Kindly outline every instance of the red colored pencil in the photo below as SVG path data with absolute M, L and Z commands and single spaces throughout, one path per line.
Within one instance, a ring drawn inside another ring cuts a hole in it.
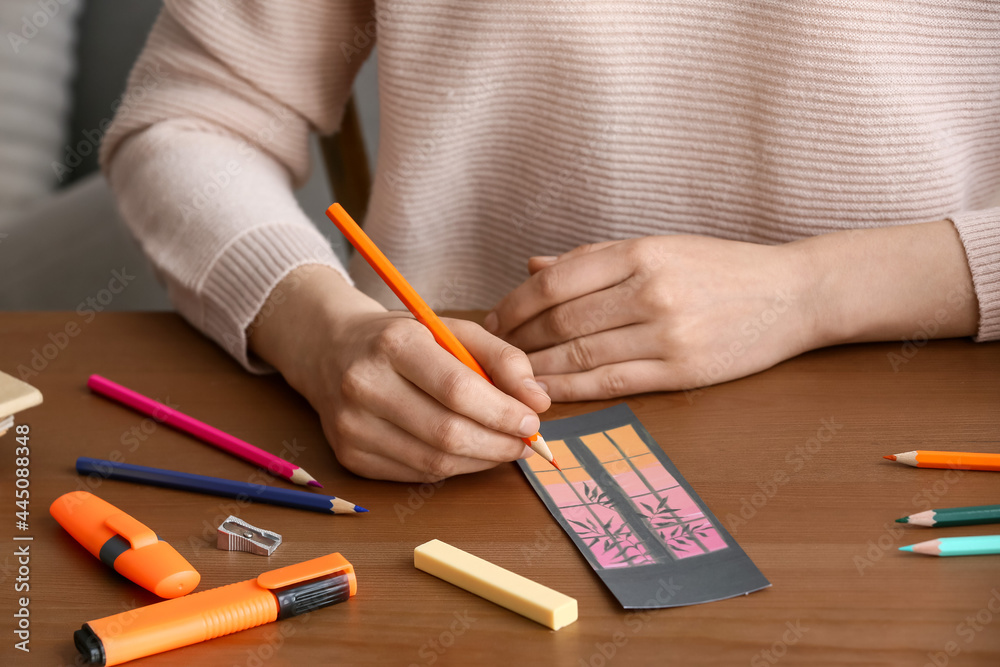
M 123 404 L 236 456 L 259 466 L 294 483 L 322 488 L 322 485 L 302 468 L 264 450 L 227 433 L 96 374 L 88 378 L 88 387 L 95 392 Z

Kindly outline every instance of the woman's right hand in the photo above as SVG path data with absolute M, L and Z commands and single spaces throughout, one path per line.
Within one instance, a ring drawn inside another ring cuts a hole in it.
M 433 482 L 454 475 L 479 471 L 532 454 L 518 437 L 534 435 L 540 425 L 537 413 L 549 408 L 549 398 L 534 381 L 530 363 L 524 353 L 468 321 L 449 319 L 445 322 L 490 375 L 496 386 L 491 385 L 437 344 L 429 330 L 405 312 L 389 311 L 351 286 L 332 268 L 309 264 L 293 271 L 274 289 L 249 333 L 250 350 L 279 370 L 319 413 L 325 434 L 340 462 L 355 473 L 372 478 L 405 481 Z

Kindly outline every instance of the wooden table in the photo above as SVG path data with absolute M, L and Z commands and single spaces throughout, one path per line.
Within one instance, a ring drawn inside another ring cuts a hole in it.
M 774 586 L 750 596 L 686 608 L 623 612 L 554 522 L 514 464 L 433 486 L 379 482 L 356 477 L 338 465 L 309 406 L 277 376 L 253 377 L 173 314 L 99 314 L 89 322 L 76 313 L 0 313 L 0 369 L 18 376 L 18 366 L 39 368 L 28 380 L 44 393 L 45 404 L 22 414 L 21 422 L 30 426 L 31 470 L 30 530 L 14 528 L 14 438 L 4 436 L 1 489 L 8 509 L 0 567 L 5 625 L 2 665 L 74 665 L 73 631 L 84 622 L 158 599 L 111 572 L 70 538 L 47 513 L 48 505 L 60 494 L 88 486 L 73 471 L 76 456 L 120 457 L 129 462 L 246 480 L 255 473 L 249 465 L 87 391 L 87 375 L 99 373 L 277 453 L 283 449 L 335 493 L 372 509 L 368 515 L 330 516 L 112 481 L 91 490 L 146 523 L 177 548 L 202 574 L 201 590 L 252 578 L 261 572 L 338 550 L 356 565 L 360 592 L 349 603 L 150 658 L 140 664 L 283 665 L 679 665 L 1000 665 L 1000 557 L 938 559 L 900 553 L 896 547 L 936 536 L 999 533 L 997 525 L 934 530 L 894 525 L 893 519 L 922 509 L 1000 502 L 1000 475 L 912 469 L 883 460 L 882 455 L 918 448 L 1000 451 L 1000 346 L 957 340 L 907 347 L 897 344 L 860 345 L 811 352 L 758 375 L 694 393 L 647 394 L 626 401 Z M 432 537 L 444 540 L 579 599 L 579 621 L 556 633 L 414 569 L 411 550 Z M 271 558 L 215 550 L 215 529 L 230 512 L 283 535 L 284 543 Z M 15 535 L 30 535 L 30 655 L 13 650 Z M 567 417 L 614 403 L 556 404 L 548 417 Z M 68 323 L 79 328 L 63 339 Z

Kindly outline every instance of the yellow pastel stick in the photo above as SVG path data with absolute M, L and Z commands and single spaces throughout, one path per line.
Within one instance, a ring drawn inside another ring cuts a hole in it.
M 578 616 L 577 600 L 450 545 L 435 539 L 414 548 L 414 563 L 415 567 L 548 627 L 557 630 L 576 621 Z

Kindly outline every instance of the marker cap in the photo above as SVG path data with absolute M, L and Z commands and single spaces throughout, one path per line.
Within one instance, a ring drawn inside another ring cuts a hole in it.
M 57 498 L 50 507 L 50 513 L 76 540 L 95 556 L 127 578 L 161 597 L 173 598 L 185 595 L 194 589 L 200 581 L 200 574 L 170 545 L 161 539 L 148 527 L 109 503 L 86 491 L 73 491 Z

